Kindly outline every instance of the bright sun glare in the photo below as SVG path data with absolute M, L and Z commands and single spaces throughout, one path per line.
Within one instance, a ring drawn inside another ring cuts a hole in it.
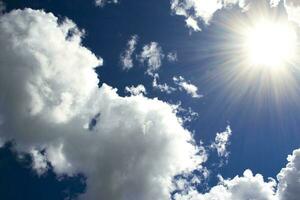
M 287 62 L 291 62 L 295 56 L 296 52 L 296 45 L 297 37 L 296 33 L 292 27 L 287 24 L 283 24 L 274 22 L 262 22 L 255 25 L 246 31 L 245 36 L 245 48 L 250 64 L 257 66 L 262 66 L 271 67 L 280 66 Z

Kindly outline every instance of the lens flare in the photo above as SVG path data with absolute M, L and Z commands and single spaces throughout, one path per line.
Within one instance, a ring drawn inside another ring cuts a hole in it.
M 253 26 L 246 29 L 244 46 L 247 57 L 249 63 L 256 66 L 263 66 L 270 67 L 281 66 L 288 62 L 290 62 L 294 59 L 296 52 L 296 45 L 297 37 L 296 33 L 290 25 L 286 24 L 278 23 L 269 21 L 269 22 L 263 21 L 265 22 L 260 22 Z

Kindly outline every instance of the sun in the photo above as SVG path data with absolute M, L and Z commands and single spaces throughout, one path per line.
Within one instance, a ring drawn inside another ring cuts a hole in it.
M 248 63 L 255 66 L 264 66 L 270 68 L 283 65 L 292 61 L 296 55 L 296 50 L 297 36 L 295 31 L 287 22 L 286 24 L 277 22 L 265 21 L 254 24 L 255 25 L 246 29 L 244 36 L 245 36 L 244 47 L 247 55 Z

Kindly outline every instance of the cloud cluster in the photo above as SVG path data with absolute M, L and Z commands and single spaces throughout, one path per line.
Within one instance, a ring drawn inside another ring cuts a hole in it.
M 182 126 L 182 119 L 178 118 L 173 106 L 164 102 L 139 95 L 120 97 L 115 89 L 105 84 L 98 88 L 99 79 L 94 69 L 102 64 L 102 60 L 81 44 L 81 39 L 84 33 L 70 19 L 60 20 L 52 14 L 39 10 L 24 9 L 26 10 L 15 10 L 0 16 L 0 91 L 0 137 L 2 141 L 15 140 L 17 150 L 31 154 L 33 158 L 33 168 L 40 174 L 44 173 L 50 163 L 58 175 L 83 173 L 87 178 L 87 189 L 80 199 L 91 199 L 130 200 L 134 199 L 147 200 L 157 199 L 168 200 L 174 191 L 181 189 L 172 196 L 177 200 L 230 200 L 235 199 L 244 200 L 248 199 L 263 200 L 298 200 L 300 193 L 300 149 L 296 150 L 288 158 L 288 163 L 277 176 L 277 182 L 273 179 L 265 180 L 261 174 L 254 175 L 250 170 L 246 170 L 243 175 L 228 179 L 220 178 L 220 183 L 205 194 L 198 192 L 196 185 L 202 182 L 190 172 L 197 170 L 204 175 L 209 173 L 201 164 L 207 160 L 207 154 L 204 148 L 195 144 L 192 134 Z M 231 133 L 228 128 L 226 133 L 216 135 L 216 148 L 220 155 L 226 155 L 226 144 Z M 192 182 L 174 181 L 174 177 L 181 174 L 185 177 L 191 176 Z M 127 89 L 130 91 L 143 91 L 142 87 Z M 178 83 L 183 82 L 184 78 L 176 78 Z M 93 120 L 93 126 L 89 125 Z
M 294 150 L 293 154 L 288 156 L 288 162 L 286 166 L 280 172 L 277 176 L 277 181 L 272 178 L 268 178 L 266 181 L 261 174 L 253 175 L 252 171 L 248 169 L 243 173 L 243 176 L 237 176 L 232 179 L 225 179 L 220 176 L 220 181 L 218 185 L 211 188 L 209 192 L 205 193 L 200 193 L 193 187 L 188 187 L 178 193 L 174 195 L 174 199 L 179 200 L 234 200 L 232 199 L 247 200 L 251 199 L 260 200 L 298 200 L 300 195 L 300 149 L 296 149 L 298 150 Z
M 40 175 L 46 170 L 48 161 L 58 175 L 82 173 L 87 177 L 87 190 L 80 198 L 85 199 L 121 199 L 125 200 L 140 199 L 146 200 L 159 199 L 169 199 L 174 187 L 172 181 L 174 176 L 183 173 L 187 174 L 199 168 L 206 159 L 206 154 L 196 145 L 191 133 L 183 127 L 172 105 L 155 99 L 150 99 L 141 95 L 126 97 L 120 97 L 116 90 L 105 84 L 98 88 L 99 81 L 94 69 L 102 64 L 102 59 L 96 56 L 81 44 L 81 38 L 84 32 L 79 30 L 73 22 L 67 19 L 60 20 L 52 14 L 39 10 L 27 9 L 23 10 L 14 10 L 0 17 L 0 48 L 0 113 L 1 117 L 0 132 L 1 141 L 15 140 L 17 150 L 31 153 L 33 157 L 33 167 Z M 142 54 L 146 62 L 156 69 L 159 63 L 149 55 L 153 55 L 153 49 L 156 45 L 151 43 Z
M 194 0 L 171 0 L 171 9 L 173 13 L 177 15 L 184 16 L 185 18 L 186 24 L 187 26 L 195 31 L 201 31 L 201 29 L 198 24 L 199 22 L 203 23 L 208 24 L 212 18 L 215 12 L 221 9 L 235 5 L 237 5 L 242 9 L 247 9 L 249 3 L 248 0 Z
M 219 185 L 214 187 L 207 193 L 202 194 L 197 192 L 197 191 L 190 188 L 183 192 L 175 195 L 175 200 L 236 200 L 234 199 L 243 200 L 251 200 L 249 199 L 258 200 L 275 200 L 275 189 L 276 183 L 274 179 L 269 179 L 268 182 L 265 182 L 263 176 L 259 174 L 254 175 L 250 170 L 246 170 L 241 177 L 237 176 L 232 179 L 224 180 L 221 176 Z

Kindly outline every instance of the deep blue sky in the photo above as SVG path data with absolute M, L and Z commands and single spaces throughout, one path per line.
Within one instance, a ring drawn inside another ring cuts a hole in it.
M 216 132 L 223 131 L 229 123 L 233 132 L 229 149 L 230 155 L 228 164 L 216 170 L 211 179 L 218 173 L 226 177 L 232 177 L 249 168 L 255 173 L 260 173 L 267 177 L 274 177 L 285 164 L 287 155 L 300 146 L 300 128 L 298 124 L 300 120 L 300 105 L 296 100 L 299 93 L 297 88 L 293 89 L 293 94 L 287 92 L 282 94 L 279 102 L 274 101 L 274 93 L 269 85 L 261 94 L 258 90 L 262 83 L 256 78 L 247 83 L 243 77 L 239 77 L 238 67 L 234 63 L 225 64 L 229 56 L 238 56 L 238 52 L 233 51 L 230 55 L 224 53 L 224 46 L 231 43 L 236 35 L 228 30 L 224 30 L 224 23 L 234 19 L 232 12 L 222 11 L 217 13 L 210 26 L 204 26 L 202 32 L 191 32 L 185 25 L 184 18 L 170 14 L 170 0 L 153 0 L 149 1 L 133 0 L 122 0 L 116 5 L 110 4 L 102 8 L 95 7 L 93 1 L 73 0 L 58 1 L 44 0 L 10 0 L 5 2 L 8 10 L 29 7 L 35 9 L 42 9 L 53 13 L 58 16 L 71 18 L 80 28 L 87 30 L 83 43 L 97 55 L 104 59 L 104 65 L 97 70 L 101 81 L 119 89 L 119 94 L 124 95 L 124 86 L 142 84 L 146 86 L 149 97 L 156 97 L 166 101 L 175 103 L 181 100 L 183 107 L 190 107 L 195 111 L 199 113 L 199 117 L 188 125 L 190 130 L 194 130 L 196 141 L 202 140 L 207 145 L 214 139 Z M 121 70 L 120 53 L 125 49 L 128 39 L 135 34 L 139 35 L 138 51 L 146 44 L 152 41 L 158 42 L 162 48 L 164 52 L 177 51 L 178 61 L 174 63 L 164 62 L 159 72 L 161 81 L 171 84 L 173 76 L 182 76 L 198 86 L 200 93 L 205 96 L 200 99 L 193 99 L 183 93 L 176 92 L 170 95 L 151 90 L 152 79 L 144 74 L 145 68 L 136 62 L 136 67 L 128 72 Z M 40 178 L 36 177 L 24 163 L 15 163 L 16 157 L 5 148 L 0 151 L 0 171 L 0 193 L 6 192 L 8 196 L 14 193 L 8 189 L 17 189 L 32 195 L 29 199 L 62 199 L 62 193 L 66 188 L 65 183 L 76 193 L 84 186 L 78 181 L 72 180 L 66 183 L 54 180 L 55 175 L 51 174 Z M 37 197 L 33 190 L 50 192 L 48 197 Z M 235 16 L 244 17 L 237 9 L 233 8 Z M 5 199 L 23 199 L 16 194 Z M 212 153 L 212 160 L 207 164 L 213 164 L 217 160 Z M 39 188 L 29 187 L 28 184 L 39 185 Z M 21 174 L 12 177 L 12 173 Z M 73 189 L 70 183 L 75 184 Z M 233 77 L 238 80 L 233 82 Z

